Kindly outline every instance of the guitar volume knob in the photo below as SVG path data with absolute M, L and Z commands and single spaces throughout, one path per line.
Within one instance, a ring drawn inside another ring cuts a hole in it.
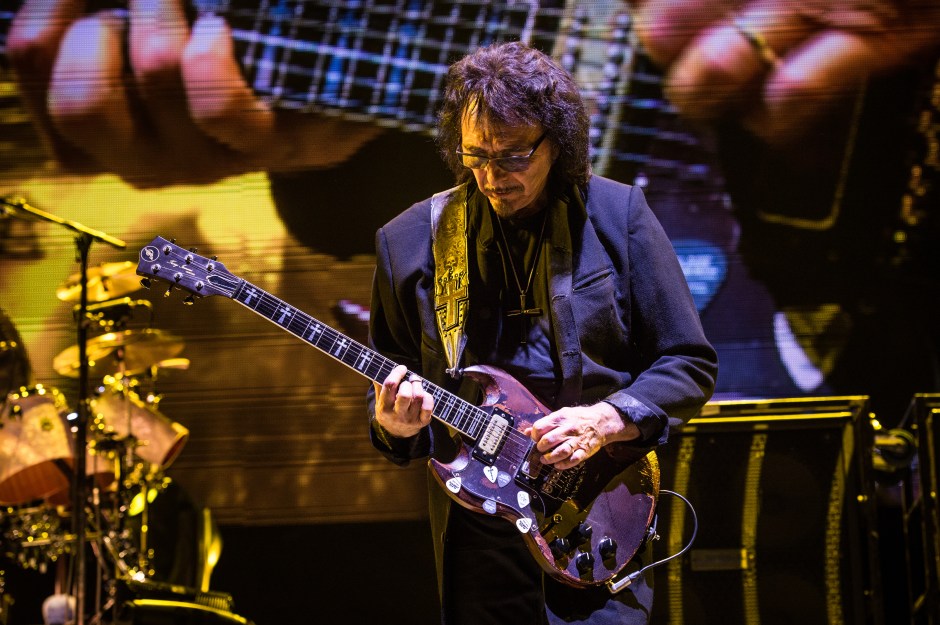
M 593 570 L 595 558 L 590 552 L 580 552 L 575 559 L 576 569 L 582 574 L 587 574 Z
M 605 535 L 598 544 L 598 551 L 602 559 L 607 560 L 615 557 L 617 550 L 617 544 L 615 540 Z
M 583 522 L 572 532 L 572 538 L 577 545 L 582 545 L 590 541 L 593 533 L 593 526 Z
M 549 546 L 556 560 L 566 557 L 571 552 L 571 543 L 565 538 L 560 537 L 550 542 Z

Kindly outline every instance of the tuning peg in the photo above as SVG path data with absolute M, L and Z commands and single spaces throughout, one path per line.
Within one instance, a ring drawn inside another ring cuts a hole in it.
M 140 280 L 140 282 L 141 286 L 146 289 L 150 289 L 152 285 L 152 281 L 149 278 L 145 277 Z
M 174 289 L 174 285 L 170 285 L 167 289 L 165 293 L 164 292 L 164 297 L 169 297 Z
M 186 305 L 193 305 L 195 301 L 195 296 L 191 294 L 183 299 L 183 304 Z

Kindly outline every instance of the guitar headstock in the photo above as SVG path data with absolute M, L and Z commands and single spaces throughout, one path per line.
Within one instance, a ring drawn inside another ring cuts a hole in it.
M 219 295 L 231 298 L 242 281 L 227 270 L 225 266 L 214 258 L 208 258 L 178 246 L 162 237 L 158 236 L 139 251 L 139 262 L 135 273 L 144 277 L 141 282 L 146 287 L 152 277 L 170 284 L 166 296 L 176 287 L 192 294 L 183 301 L 191 303 L 195 297 Z

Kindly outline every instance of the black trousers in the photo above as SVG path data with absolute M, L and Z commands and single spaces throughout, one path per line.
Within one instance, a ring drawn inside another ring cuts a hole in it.
M 647 579 L 640 578 L 628 588 L 612 596 L 604 586 L 580 590 L 563 584 L 544 574 L 513 524 L 505 520 L 467 511 L 453 504 L 449 519 L 445 549 L 442 611 L 444 625 L 557 625 L 571 623 L 590 625 L 648 625 L 653 598 L 650 575 Z

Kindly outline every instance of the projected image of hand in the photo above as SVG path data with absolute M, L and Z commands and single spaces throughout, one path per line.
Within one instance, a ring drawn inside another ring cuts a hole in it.
M 180 0 L 131 0 L 127 10 L 82 11 L 86 3 L 79 0 L 26 0 L 14 19 L 5 49 L 18 78 L 18 87 L 35 124 L 53 155 L 68 170 L 83 173 L 114 172 L 135 186 L 148 187 L 179 183 L 204 183 L 247 172 L 327 167 L 343 162 L 380 131 L 379 127 L 315 115 L 273 110 L 258 99 L 241 74 L 235 58 L 230 30 L 224 19 L 214 14 L 200 15 L 191 25 Z
M 741 3 L 724 0 L 633 0 L 629 3 L 635 11 L 637 32 L 645 48 L 666 73 L 666 94 L 686 118 L 708 122 L 731 114 L 740 119 L 747 129 L 772 145 L 785 145 L 802 139 L 814 121 L 852 95 L 867 78 L 884 75 L 926 59 L 940 48 L 940 3 L 935 0 L 822 1 L 756 0 Z

